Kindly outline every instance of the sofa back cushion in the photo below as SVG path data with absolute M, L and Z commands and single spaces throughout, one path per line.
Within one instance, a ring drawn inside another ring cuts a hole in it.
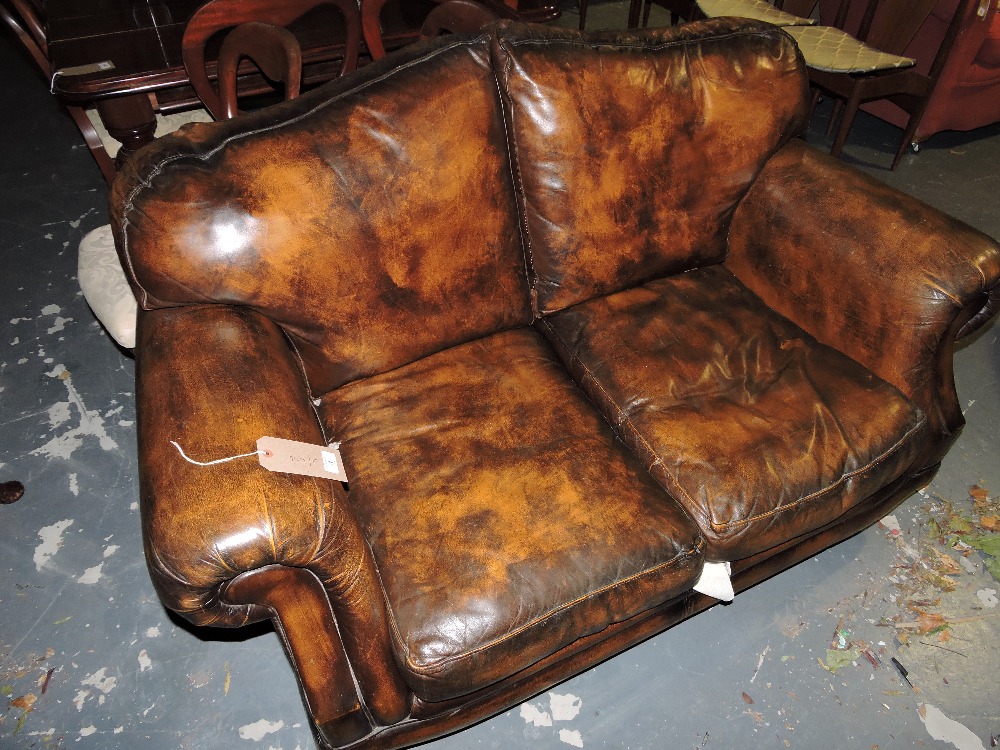
M 112 198 L 119 247 L 143 308 L 206 302 L 251 306 L 280 324 L 300 352 L 313 393 L 318 396 L 348 381 L 387 371 L 457 343 L 530 322 L 529 292 L 496 82 L 491 68 L 488 33 L 474 39 L 449 38 L 432 47 L 415 48 L 286 104 L 225 123 L 197 126 L 184 137 L 165 138 L 133 157 Z
M 495 64 L 508 117 L 531 270 L 532 293 L 537 314 L 549 313 L 599 295 L 617 291 L 657 277 L 720 261 L 724 257 L 727 228 L 732 212 L 769 155 L 800 130 L 806 122 L 807 80 L 798 50 L 790 38 L 774 26 L 736 19 L 724 19 L 644 32 L 604 32 L 582 37 L 574 32 L 512 24 L 499 26 L 494 46 Z

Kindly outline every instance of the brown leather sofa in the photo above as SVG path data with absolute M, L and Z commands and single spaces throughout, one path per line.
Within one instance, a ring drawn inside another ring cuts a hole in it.
M 988 321 L 1000 302 L 1000 247 L 986 236 L 794 140 L 805 123 L 807 78 L 795 46 L 781 30 L 753 22 L 724 19 L 644 32 L 588 34 L 506 22 L 480 33 L 416 45 L 295 101 L 229 122 L 197 126 L 136 153 L 113 186 L 112 211 L 118 249 L 140 303 L 136 352 L 142 518 L 150 573 L 164 604 L 196 624 L 235 627 L 270 617 L 284 639 L 322 742 L 338 747 L 401 747 L 453 731 L 511 706 L 715 603 L 692 589 L 706 562 L 730 561 L 737 592 L 867 527 L 929 480 L 963 423 L 951 375 L 953 342 Z M 264 435 L 322 445 L 339 441 L 350 483 L 267 471 L 253 453 Z

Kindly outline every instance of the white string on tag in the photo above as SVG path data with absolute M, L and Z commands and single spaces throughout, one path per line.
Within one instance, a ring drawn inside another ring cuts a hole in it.
M 248 457 L 257 456 L 261 466 L 269 471 L 302 475 L 335 480 L 347 483 L 347 476 L 343 461 L 339 451 L 339 442 L 325 446 L 264 436 L 257 440 L 257 450 L 207 461 L 198 461 L 187 455 L 179 443 L 173 440 L 169 441 L 176 449 L 184 460 L 194 465 L 208 467 Z
M 210 466 L 219 464 L 246 457 L 262 455 L 267 455 L 267 451 L 257 450 L 252 452 L 226 457 L 205 462 L 194 460 L 187 455 L 179 444 L 175 441 L 171 440 L 170 442 L 178 451 L 183 458 L 190 463 L 200 466 Z

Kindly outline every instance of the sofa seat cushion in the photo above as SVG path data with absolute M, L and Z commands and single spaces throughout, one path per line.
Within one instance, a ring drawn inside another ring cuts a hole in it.
M 448 349 L 394 371 L 344 386 L 323 398 L 320 409 L 325 428 L 339 442 L 350 481 L 349 500 L 371 545 L 384 588 L 397 658 L 407 683 L 424 700 L 440 700 L 472 692 L 528 666 L 583 637 L 688 591 L 701 573 L 704 542 L 695 524 L 618 440 L 609 426 L 569 377 L 550 346 L 531 328 L 520 328 Z
M 895 388 L 840 353 L 824 345 L 763 304 L 724 267 L 711 266 L 593 300 L 544 318 L 539 323 L 580 383 L 654 475 L 692 514 L 708 540 L 707 560 L 739 560 L 809 532 L 833 520 L 900 475 L 914 462 L 927 440 L 924 415 Z

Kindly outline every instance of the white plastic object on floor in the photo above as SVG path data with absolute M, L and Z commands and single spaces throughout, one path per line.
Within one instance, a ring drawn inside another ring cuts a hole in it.
M 731 566 L 729 562 L 719 563 L 709 563 L 705 564 L 702 574 L 693 587 L 695 591 L 720 600 L 729 602 L 734 600 L 735 595 L 730 576 Z

